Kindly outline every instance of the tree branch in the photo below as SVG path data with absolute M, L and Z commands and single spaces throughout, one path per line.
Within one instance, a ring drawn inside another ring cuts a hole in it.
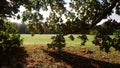
M 90 27 L 89 29 L 90 29 L 100 22 L 100 21 L 110 13 L 112 12 L 112 10 L 116 5 L 119 0 L 114 0 L 110 7 L 108 9 L 104 11 L 101 17 L 100 17 L 95 21 L 93 23 Z

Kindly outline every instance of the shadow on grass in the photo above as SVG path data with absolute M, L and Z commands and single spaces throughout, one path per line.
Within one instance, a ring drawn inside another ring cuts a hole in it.
M 53 57 L 57 62 L 61 61 L 61 60 L 69 65 L 71 65 L 72 68 L 120 68 L 120 64 L 113 64 L 108 62 L 97 60 L 90 58 L 85 58 L 85 57 L 74 54 L 69 53 L 64 51 L 59 53 L 55 52 L 46 51 L 45 49 L 44 53 L 45 52 L 49 55 Z
M 7 51 L 0 50 L 0 68 L 4 67 L 7 68 L 24 68 L 24 65 L 27 63 L 25 59 L 28 55 L 24 48 L 25 47 L 12 47 L 12 48 L 5 50 Z

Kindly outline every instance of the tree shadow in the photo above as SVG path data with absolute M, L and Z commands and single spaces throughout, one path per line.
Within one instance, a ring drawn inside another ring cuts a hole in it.
M 7 68 L 24 68 L 24 67 L 27 63 L 25 58 L 29 56 L 28 55 L 24 48 L 25 47 L 12 47 L 5 50 L 6 51 L 0 50 L 0 68 L 4 67 Z
M 97 60 L 91 58 L 87 58 L 79 55 L 73 54 L 63 51 L 58 53 L 59 52 L 52 52 L 45 50 L 44 51 L 44 52 L 53 57 L 55 60 L 56 61 L 58 62 L 61 61 L 61 60 L 69 65 L 71 65 L 72 68 L 120 68 L 120 64 L 115 64 L 103 61 Z

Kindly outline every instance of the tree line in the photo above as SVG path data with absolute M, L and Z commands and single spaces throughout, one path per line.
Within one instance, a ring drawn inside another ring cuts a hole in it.
M 99 32 L 103 34 L 101 35 L 113 35 L 113 33 L 117 32 L 115 31 L 119 32 L 120 30 L 119 31 L 120 27 L 120 23 L 119 23 L 114 20 L 110 20 L 108 21 L 107 21 L 100 25 L 96 26 L 93 28 L 92 28 L 90 32 L 86 33 L 82 32 L 78 33 L 72 33 L 75 34 L 85 34 L 94 35 L 98 33 Z M 20 23 L 14 23 L 15 28 L 17 29 L 19 34 L 30 34 L 30 31 L 28 27 L 28 24 Z M 44 28 L 44 33 L 42 34 L 59 34 L 60 33 L 59 30 L 58 30 L 53 29 L 52 31 L 50 27 L 46 28 Z M 35 34 L 39 34 L 40 33 L 36 31 Z M 70 30 L 72 29 L 67 29 Z
M 20 23 L 13 23 L 13 24 L 17 30 L 19 34 L 31 34 L 29 28 L 28 29 L 28 24 Z M 43 35 L 44 34 L 57 34 L 60 33 L 56 30 L 50 30 L 49 28 L 45 28 L 44 31 Z M 35 34 L 39 34 L 40 33 L 36 31 Z

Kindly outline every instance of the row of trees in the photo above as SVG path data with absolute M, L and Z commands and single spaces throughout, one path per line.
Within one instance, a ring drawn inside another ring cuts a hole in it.
M 28 24 L 18 23 L 13 23 L 13 24 L 17 30 L 19 34 L 30 34 L 31 33 L 28 27 Z M 60 33 L 56 30 L 50 30 L 50 28 L 44 28 L 44 33 L 42 34 L 57 34 Z M 39 34 L 38 30 L 37 32 L 36 30 L 35 34 Z
M 90 30 L 90 31 L 86 33 L 82 32 L 78 33 L 73 33 L 76 34 L 87 34 L 94 35 L 98 33 L 99 32 L 103 35 L 113 35 L 113 34 L 117 32 L 115 31 L 119 32 L 120 26 L 119 28 L 120 24 L 120 23 L 118 23 L 114 20 L 108 20 L 110 21 L 103 22 L 103 24 L 96 26 Z M 18 31 L 18 33 L 23 34 L 30 34 L 30 31 L 28 27 L 28 24 L 18 23 L 13 23 L 15 27 Z M 51 30 L 51 27 L 47 27 L 49 28 L 44 28 L 44 35 L 45 34 L 58 34 L 61 33 L 57 30 Z M 38 34 L 40 33 L 36 31 L 35 33 Z M 67 29 L 70 30 L 72 29 Z M 42 26 L 44 27 L 44 25 Z M 67 31 L 66 30 L 66 32 L 67 32 Z

